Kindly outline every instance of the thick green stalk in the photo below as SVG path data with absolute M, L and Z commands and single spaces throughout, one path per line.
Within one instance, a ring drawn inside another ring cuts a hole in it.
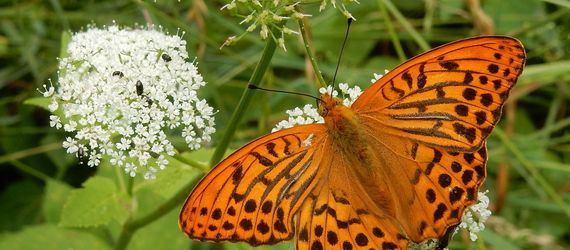
M 232 139 L 238 124 L 245 113 L 248 107 L 254 92 L 246 87 L 242 94 L 242 96 L 234 113 L 233 114 L 222 138 L 210 160 L 210 165 L 213 166 L 217 164 L 223 157 L 231 139 Z M 266 45 L 261 58 L 257 65 L 251 78 L 249 83 L 258 87 L 269 65 L 276 48 L 276 44 L 274 40 L 269 38 L 266 43 Z
M 15 152 L 0 156 L 0 164 L 3 163 L 8 162 L 35 155 L 40 154 L 59 149 L 62 147 L 60 143 L 53 143 L 49 144 L 43 145 L 33 148 L 31 148 Z
M 134 219 L 132 217 L 127 220 L 123 226 L 121 233 L 115 245 L 114 249 L 119 250 L 125 249 L 130 241 L 133 235 L 138 229 L 143 227 L 155 221 L 166 214 L 181 203 L 188 195 L 190 191 L 198 182 L 204 175 L 200 174 L 190 181 L 174 195 L 169 199 L 153 211 L 145 215 L 138 218 Z
M 308 37 L 307 31 L 304 24 L 305 19 L 300 19 L 298 22 L 306 51 L 308 57 L 312 65 L 315 74 L 322 88 L 327 86 L 326 82 L 323 77 L 317 63 L 314 55 L 311 49 L 310 43 Z

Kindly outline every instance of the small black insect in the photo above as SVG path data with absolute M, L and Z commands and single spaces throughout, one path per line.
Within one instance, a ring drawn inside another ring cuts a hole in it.
M 161 56 L 161 57 L 165 62 L 169 62 L 173 59 L 167 54 L 163 53 Z
M 77 154 L 77 155 L 79 162 L 80 165 L 84 165 L 85 163 L 86 155 L 84 149 L 81 147 L 79 147 Z
M 149 107 L 153 104 L 153 103 L 152 99 L 145 95 L 144 94 L 143 98 L 146 102 Z
M 119 76 L 119 78 L 122 78 L 124 76 L 123 72 L 119 71 L 115 71 L 111 74 L 114 76 Z
M 136 91 L 137 95 L 142 96 L 144 91 L 142 82 L 139 80 L 137 80 L 136 85 Z

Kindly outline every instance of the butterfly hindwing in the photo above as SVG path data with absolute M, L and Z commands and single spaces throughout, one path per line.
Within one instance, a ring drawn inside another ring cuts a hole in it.
M 386 179 L 393 195 L 395 217 L 408 238 L 415 242 L 421 242 L 426 239 L 442 237 L 449 227 L 459 223 L 465 209 L 477 202 L 477 193 L 486 176 L 486 166 L 487 157 L 485 144 L 474 153 L 452 152 L 439 148 L 435 148 L 403 138 L 385 135 L 382 140 L 376 139 L 370 142 L 375 151 L 382 152 L 383 160 L 378 167 L 388 169 L 387 174 L 390 178 L 379 176 L 377 182 L 381 179 Z M 388 166 L 389 162 L 395 165 Z
M 253 245 L 270 244 L 290 238 L 295 234 L 291 223 L 294 214 L 313 186 L 318 170 L 314 165 L 319 163 L 322 156 L 321 145 L 324 138 L 324 125 L 313 125 L 305 125 L 279 131 L 260 138 L 241 148 L 220 163 L 196 186 L 184 205 L 180 215 L 180 227 L 191 238 L 202 240 L 220 240 L 245 241 Z
M 522 71 L 525 61 L 525 52 L 520 42 L 512 37 L 476 37 L 447 44 L 412 58 L 381 78 L 364 92 L 356 101 L 351 108 L 369 123 L 382 127 L 384 132 L 433 146 L 453 151 L 472 152 L 479 149 L 500 117 L 503 105 L 510 91 Z
M 365 200 L 366 195 L 362 193 L 359 184 L 352 182 L 348 184 L 342 181 L 347 179 L 356 180 L 349 168 L 354 167 L 347 164 L 343 157 L 338 154 L 327 160 L 323 160 L 319 167 L 325 171 L 324 178 L 312 191 L 302 205 L 297 218 L 297 249 L 407 249 L 408 240 L 401 234 L 397 223 L 382 211 L 372 208 L 376 206 Z

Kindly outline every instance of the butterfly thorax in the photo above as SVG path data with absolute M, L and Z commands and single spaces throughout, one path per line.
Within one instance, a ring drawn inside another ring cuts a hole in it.
M 319 113 L 324 119 L 330 135 L 336 147 L 348 156 L 356 156 L 358 161 L 364 163 L 369 163 L 370 159 L 367 138 L 362 132 L 363 131 L 361 123 L 353 110 L 343 104 L 342 100 L 327 94 L 320 95 L 321 102 L 319 108 Z

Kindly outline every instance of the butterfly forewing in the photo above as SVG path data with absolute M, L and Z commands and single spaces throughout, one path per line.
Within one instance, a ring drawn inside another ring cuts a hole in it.
M 270 244 L 293 237 L 294 232 L 292 221 L 295 212 L 314 185 L 318 169 L 312 165 L 319 163 L 323 154 L 321 145 L 324 139 L 324 125 L 303 125 L 277 132 L 256 140 L 240 149 L 216 166 L 195 188 L 185 203 L 180 215 L 180 227 L 191 238 L 202 240 L 220 240 L 245 241 L 253 245 Z
M 396 219 L 408 238 L 419 243 L 425 239 L 442 237 L 450 226 L 458 224 L 465 208 L 476 202 L 477 192 L 485 176 L 486 153 L 485 140 L 499 119 L 503 104 L 521 72 L 525 61 L 525 52 L 518 40 L 506 37 L 479 37 L 453 42 L 413 58 L 390 72 L 368 88 L 352 106 L 369 139 L 368 143 L 380 158 L 375 167 L 380 174 L 376 181 L 387 180 L 393 199 Z
M 384 133 L 388 133 L 433 146 L 453 151 L 471 152 L 479 149 L 499 119 L 504 102 L 522 71 L 525 61 L 525 52 L 520 42 L 514 38 L 504 37 L 476 37 L 447 44 L 413 58 L 398 67 L 380 79 L 365 91 L 352 106 L 353 110 L 361 115 L 367 121 L 383 128 Z

